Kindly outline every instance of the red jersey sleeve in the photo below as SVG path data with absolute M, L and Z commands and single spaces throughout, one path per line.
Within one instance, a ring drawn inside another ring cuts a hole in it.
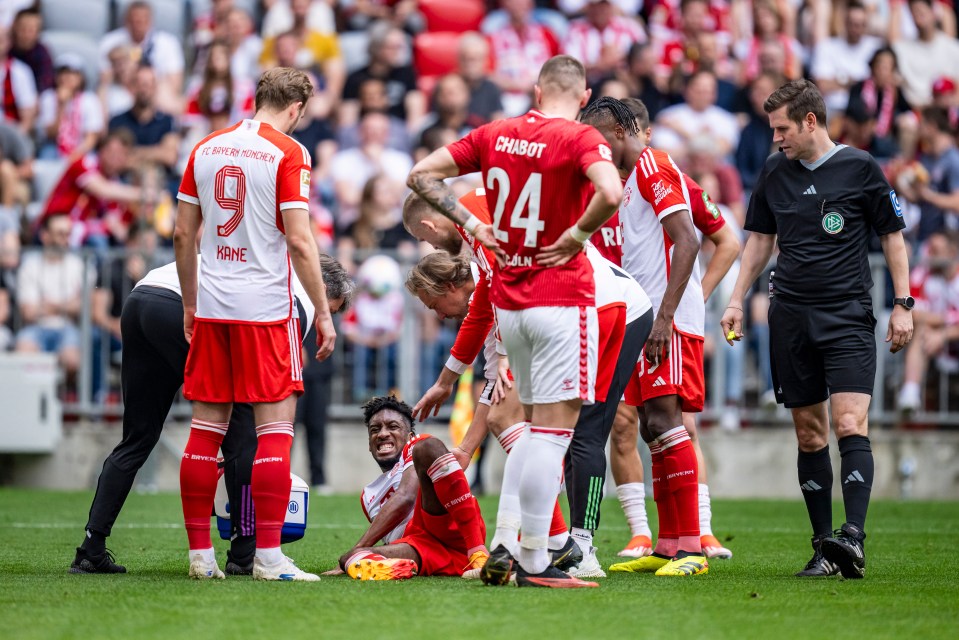
M 416 443 L 433 436 L 427 434 L 417 434 L 411 438 L 411 439 L 404 447 L 401 454 L 402 469 L 405 471 L 413 462 L 413 449 Z
M 311 170 L 311 162 L 309 154 L 303 146 L 293 142 L 285 153 L 279 165 L 277 179 L 277 205 L 279 211 L 296 208 L 308 209 L 310 192 Z
M 684 176 L 689 193 L 691 212 L 694 225 L 704 236 L 710 236 L 717 232 L 725 226 L 725 222 L 718 207 L 712 201 L 708 193 L 704 190 L 690 176 Z
M 661 221 L 670 214 L 680 210 L 689 208 L 683 192 L 683 178 L 667 154 L 647 147 L 640 156 L 636 166 L 638 186 L 642 196 L 650 203 L 657 217 Z
M 468 135 L 446 147 L 451 154 L 459 169 L 461 175 L 469 173 L 476 172 L 481 170 L 480 161 L 481 142 L 486 129 L 490 125 L 486 125 L 473 130 Z
M 611 149 L 606 142 L 605 138 L 596 129 L 591 126 L 585 126 L 582 134 L 578 137 L 579 147 L 578 157 L 581 171 L 585 175 L 587 169 L 594 163 L 604 161 L 611 163 L 612 157 Z
M 197 186 L 195 181 L 194 166 L 194 161 L 196 150 L 195 146 L 189 157 L 181 182 L 178 192 L 178 199 L 192 204 L 199 205 L 200 203 L 198 196 Z

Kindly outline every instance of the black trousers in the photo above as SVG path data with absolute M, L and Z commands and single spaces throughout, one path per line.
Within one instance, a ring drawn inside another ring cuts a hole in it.
M 620 401 L 653 325 L 654 313 L 650 310 L 639 318 L 626 325 L 622 346 L 615 367 L 606 401 L 583 407 L 576 426 L 571 444 L 565 459 L 565 478 L 570 510 L 570 527 L 591 530 L 598 529 L 600 521 L 600 504 L 603 494 L 607 465 L 605 447 L 610 434 Z
M 334 368 L 332 358 L 317 362 L 315 358 L 317 347 L 314 339 L 315 331 L 311 330 L 304 343 L 307 353 L 303 373 L 304 393 L 297 405 L 297 421 L 304 424 L 310 468 L 310 484 L 313 486 L 326 485 L 325 462 L 326 428 L 328 420 L 328 409 L 331 401 L 332 379 Z
M 183 382 L 185 364 L 189 348 L 183 333 L 183 308 L 180 296 L 166 289 L 142 286 L 134 289 L 124 304 L 121 315 L 123 354 L 121 384 L 124 407 L 122 440 L 105 460 L 85 529 L 108 536 L 131 489 L 136 475 L 156 445 L 174 399 Z M 222 444 L 227 488 L 231 505 L 241 505 L 242 485 L 249 485 L 257 444 L 252 405 L 235 403 L 227 434 Z M 231 509 L 234 537 L 240 534 L 241 509 Z M 253 539 L 247 542 L 252 555 Z

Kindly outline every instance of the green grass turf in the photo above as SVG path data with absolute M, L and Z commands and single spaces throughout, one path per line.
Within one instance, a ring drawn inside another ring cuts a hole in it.
M 325 578 L 319 584 L 255 583 L 248 577 L 197 583 L 186 578 L 186 539 L 177 495 L 131 496 L 109 543 L 130 574 L 115 576 L 70 575 L 66 572 L 81 537 L 91 494 L 0 489 L 0 638 L 170 638 L 179 637 L 262 638 L 660 638 L 954 638 L 959 620 L 959 592 L 951 548 L 959 520 L 959 503 L 874 502 L 870 511 L 867 579 L 860 581 L 793 578 L 810 556 L 805 512 L 800 502 L 760 501 L 713 501 L 715 531 L 736 554 L 731 561 L 713 561 L 709 575 L 686 580 L 614 574 L 597 589 L 563 591 L 487 587 L 453 578 L 419 578 L 399 583 L 359 583 L 345 577 Z M 303 569 L 326 570 L 359 536 L 365 523 L 355 496 L 312 498 L 308 536 L 285 549 Z M 608 564 L 629 535 L 616 501 L 605 501 L 603 526 L 597 537 L 602 563 Z M 495 498 L 481 500 L 488 522 L 495 512 Z M 219 558 L 225 555 L 225 543 L 216 540 Z

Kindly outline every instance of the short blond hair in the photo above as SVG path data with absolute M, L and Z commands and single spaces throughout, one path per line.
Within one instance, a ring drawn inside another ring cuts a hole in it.
M 286 67 L 277 67 L 262 74 L 257 84 L 255 96 L 255 109 L 258 111 L 262 109 L 277 112 L 284 110 L 292 104 L 300 102 L 305 105 L 314 92 L 314 88 L 307 74 L 297 69 Z
M 453 256 L 445 251 L 437 251 L 423 257 L 409 272 L 405 284 L 408 291 L 415 296 L 423 293 L 438 297 L 447 293 L 447 287 L 451 284 L 457 288 L 472 280 L 472 273 L 470 264 L 463 256 Z

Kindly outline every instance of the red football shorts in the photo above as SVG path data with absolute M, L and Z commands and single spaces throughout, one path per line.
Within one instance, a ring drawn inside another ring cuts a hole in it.
M 703 338 L 680 333 L 674 328 L 671 341 L 669 357 L 657 366 L 646 363 L 644 351 L 625 390 L 625 399 L 628 404 L 634 406 L 642 406 L 646 400 L 669 395 L 679 395 L 682 401 L 682 412 L 699 412 L 703 411 L 705 392 L 703 354 Z
M 463 539 L 453 518 L 447 514 L 436 516 L 423 511 L 419 494 L 414 507 L 413 516 L 406 528 L 402 537 L 394 541 L 393 544 L 406 543 L 413 547 L 420 557 L 418 576 L 461 576 L 469 561 Z M 485 524 L 482 530 L 485 537 Z
M 247 403 L 266 403 L 280 401 L 294 393 L 301 395 L 303 391 L 299 320 L 294 318 L 277 324 L 242 324 L 196 319 L 184 376 L 184 397 L 190 400 L 214 403 L 242 402 Z
M 612 377 L 615 370 L 624 337 L 625 329 L 626 308 L 624 304 L 615 306 L 607 306 L 598 310 L 599 342 L 599 356 L 595 387 L 595 399 L 597 403 L 606 401 L 607 396 Z

